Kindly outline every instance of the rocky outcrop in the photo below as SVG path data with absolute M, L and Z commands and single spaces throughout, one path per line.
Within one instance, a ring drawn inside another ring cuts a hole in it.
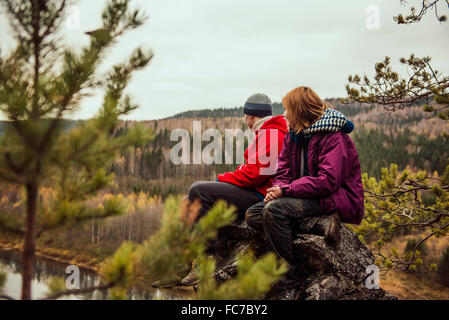
M 299 279 L 295 287 L 295 295 L 288 298 L 293 299 L 320 300 L 357 299 L 395 299 L 395 297 L 380 288 L 376 289 L 369 281 L 375 259 L 371 252 L 348 227 L 342 224 L 341 229 L 341 241 L 336 247 L 327 244 L 322 236 L 312 234 L 308 234 L 316 218 L 311 218 L 302 225 L 301 234 L 296 235 L 294 242 L 298 256 L 303 261 L 299 267 Z M 226 281 L 236 274 L 236 257 L 250 248 L 259 256 L 267 252 L 266 246 L 262 238 L 247 227 L 246 222 L 241 224 L 228 226 L 220 230 L 216 244 L 215 257 L 217 261 L 217 269 L 215 276 L 218 282 Z M 280 286 L 274 286 L 270 292 L 266 295 L 265 299 L 279 299 L 281 292 L 286 290 Z

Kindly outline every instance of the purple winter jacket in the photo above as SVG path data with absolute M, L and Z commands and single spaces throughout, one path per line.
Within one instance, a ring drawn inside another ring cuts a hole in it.
M 285 137 L 283 147 L 279 155 L 277 171 L 274 176 L 273 186 L 276 185 L 282 188 L 285 196 L 300 198 L 319 198 L 321 215 L 337 212 L 344 223 L 359 224 L 362 220 L 364 212 L 364 198 L 360 164 L 357 151 L 351 138 L 346 133 L 339 132 L 318 132 L 313 134 L 309 142 L 308 155 L 308 168 L 311 175 L 299 178 L 295 180 L 294 177 L 299 177 L 302 144 L 293 141 L 289 133 Z

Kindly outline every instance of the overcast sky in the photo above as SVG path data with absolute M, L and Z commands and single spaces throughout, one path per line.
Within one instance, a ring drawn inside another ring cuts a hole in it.
M 153 50 L 155 56 L 148 67 L 134 76 L 127 90 L 141 107 L 127 118 L 134 119 L 158 119 L 191 109 L 241 106 L 249 95 L 256 92 L 266 93 L 274 101 L 278 101 L 290 90 L 301 85 L 311 86 L 322 98 L 345 96 L 345 86 L 348 74 L 366 72 L 371 76 L 374 63 L 383 59 L 387 55 L 391 56 L 397 67 L 399 58 L 414 53 L 419 56 L 432 56 L 434 67 L 447 75 L 449 71 L 449 22 L 442 24 L 437 22 L 433 13 L 428 14 L 420 24 L 397 26 L 391 18 L 399 12 L 407 13 L 411 4 L 419 5 L 421 1 L 409 0 L 407 7 L 402 7 L 399 0 L 317 0 L 311 1 L 295 0 L 135 0 L 131 3 L 143 9 L 150 18 L 144 26 L 124 36 L 111 51 L 102 67 L 106 68 L 113 63 L 124 60 L 131 51 L 139 45 Z M 89 41 L 84 31 L 96 29 L 100 24 L 100 15 L 106 1 L 95 1 L 81 0 L 78 4 L 80 15 L 80 29 L 65 29 L 65 41 L 70 47 L 78 48 Z M 79 111 L 74 114 L 73 118 L 86 118 L 96 114 L 101 103 L 101 96 L 97 95 L 84 101 Z M 3 12 L 0 16 L 0 47 L 7 50 L 11 48 L 10 30 Z M 379 11 L 379 29 L 375 28 L 376 7 Z M 439 11 L 449 14 L 448 8 L 442 6 Z

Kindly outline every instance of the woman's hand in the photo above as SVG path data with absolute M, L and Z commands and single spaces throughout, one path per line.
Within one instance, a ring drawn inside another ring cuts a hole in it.
M 267 189 L 267 194 L 264 200 L 265 203 L 267 203 L 278 198 L 282 197 L 283 195 L 282 189 L 278 186 L 274 186 L 271 188 Z

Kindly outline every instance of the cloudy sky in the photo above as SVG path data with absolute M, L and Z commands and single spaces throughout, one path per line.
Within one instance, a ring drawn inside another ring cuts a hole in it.
M 432 12 L 426 16 L 420 24 L 397 26 L 391 17 L 400 12 L 407 13 L 412 4 L 419 6 L 420 0 L 409 0 L 405 7 L 401 7 L 400 0 L 308 0 L 134 0 L 132 4 L 143 9 L 150 18 L 144 26 L 124 36 L 110 52 L 102 67 L 104 69 L 116 62 L 123 60 L 137 46 L 152 49 L 155 55 L 148 68 L 135 75 L 127 90 L 141 107 L 127 118 L 134 119 L 158 119 L 191 109 L 241 106 L 249 95 L 260 91 L 269 95 L 273 101 L 279 101 L 286 92 L 300 85 L 310 86 L 323 98 L 344 96 L 347 76 L 352 73 L 363 73 L 372 74 L 374 63 L 389 54 L 399 69 L 398 59 L 411 53 L 421 56 L 432 56 L 434 67 L 447 75 L 449 71 L 449 22 L 442 24 L 437 22 Z M 88 36 L 84 35 L 84 31 L 96 29 L 100 24 L 100 14 L 106 2 L 82 0 L 77 3 L 80 13 L 79 28 L 64 28 L 64 41 L 69 47 L 78 48 L 88 43 Z M 72 118 L 86 118 L 95 114 L 101 102 L 101 93 L 84 101 L 80 110 L 73 114 Z M 0 18 L 1 48 L 7 51 L 14 44 L 10 40 L 11 31 L 2 12 Z M 441 6 L 440 12 L 448 14 L 449 8 Z

